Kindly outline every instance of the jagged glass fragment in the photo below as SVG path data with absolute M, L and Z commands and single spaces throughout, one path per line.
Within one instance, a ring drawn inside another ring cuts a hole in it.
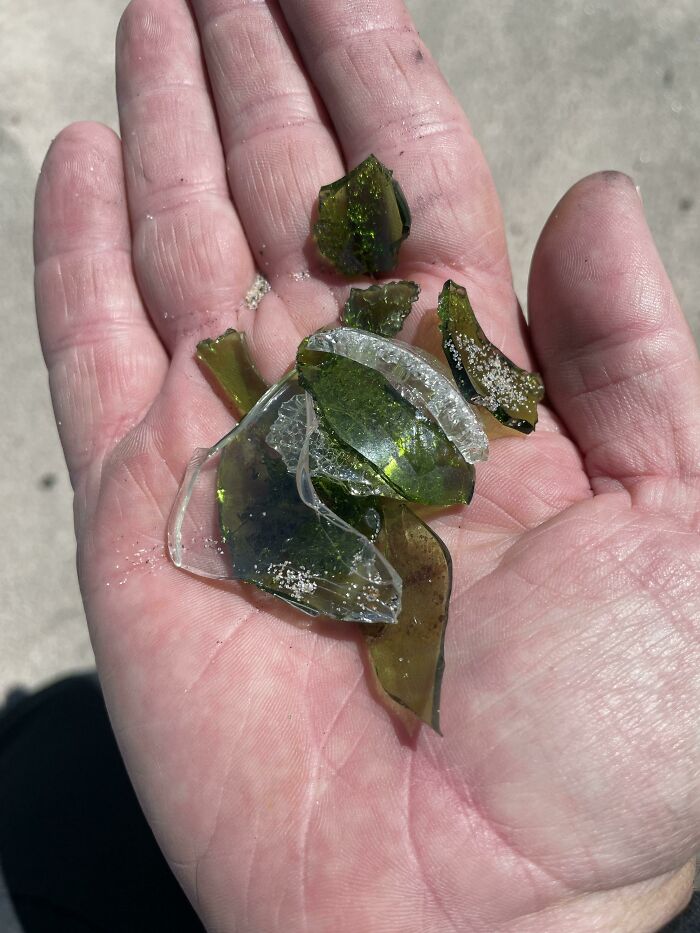
M 537 403 L 545 396 L 542 378 L 536 373 L 531 373 L 517 366 L 487 339 L 477 320 L 465 288 L 448 279 L 441 292 L 438 304 L 438 313 L 443 340 L 443 349 L 459 388 L 469 402 L 483 407 L 493 414 L 496 419 L 508 427 L 527 434 L 534 430 L 538 418 Z
M 396 626 L 362 625 L 376 677 L 381 688 L 394 700 L 409 710 L 439 733 L 440 694 L 444 663 L 444 636 L 447 623 L 452 577 L 452 564 L 447 548 L 428 526 L 402 502 L 381 501 L 376 505 L 381 514 L 382 526 L 376 541 L 377 546 L 403 579 L 402 606 Z
M 325 615 L 339 620 L 394 623 L 400 608 L 401 578 L 366 536 L 335 515 L 316 495 L 308 467 L 308 439 L 316 427 L 312 404 L 307 407 L 308 427 L 300 445 L 296 475 L 291 475 L 279 454 L 265 442 L 282 405 L 303 391 L 292 373 L 266 393 L 237 427 L 208 451 L 197 451 L 189 466 L 170 519 L 168 540 L 171 557 L 176 565 L 197 574 L 219 579 L 247 581 L 313 615 Z
M 245 334 L 229 328 L 225 333 L 214 339 L 204 339 L 197 345 L 196 356 L 209 373 L 219 390 L 232 405 L 240 416 L 246 415 L 269 387 L 258 372 L 253 362 L 248 349 Z
M 377 495 L 394 497 L 399 495 L 377 472 L 370 464 L 345 445 L 341 445 L 332 434 L 318 425 L 310 436 L 309 445 L 310 474 L 315 477 L 325 477 L 343 485 L 350 494 L 357 496 Z M 303 442 L 307 428 L 306 402 L 302 395 L 296 395 L 280 407 L 279 414 L 266 438 L 267 443 L 279 453 L 291 474 L 296 472 L 300 447 Z
M 395 281 L 382 286 L 374 285 L 364 289 L 352 288 L 342 313 L 343 324 L 387 337 L 392 337 L 401 330 L 403 324 L 420 292 L 419 286 L 413 281 Z
M 435 421 L 404 398 L 379 371 L 335 353 L 308 349 L 308 339 L 300 345 L 297 357 L 297 369 L 301 384 L 312 394 L 325 428 L 341 442 L 365 459 L 402 498 L 430 505 L 448 505 L 470 501 L 474 486 L 474 466 L 468 463 Z M 351 334 L 378 340 L 384 339 L 347 328 Z
M 349 277 L 364 274 L 375 276 L 390 273 L 397 264 L 400 245 L 409 234 L 411 221 L 410 212 L 401 188 L 392 176 L 393 172 L 371 155 L 344 177 L 319 189 L 318 219 L 313 228 L 313 234 L 321 254 L 333 264 L 337 270 Z
M 439 362 L 425 352 L 400 341 L 392 340 L 348 327 L 340 327 L 318 332 L 308 338 L 306 345 L 309 350 L 330 353 L 355 361 L 380 373 L 397 393 L 428 418 L 434 420 L 468 463 L 484 460 L 488 457 L 488 441 L 481 422 L 459 392 Z

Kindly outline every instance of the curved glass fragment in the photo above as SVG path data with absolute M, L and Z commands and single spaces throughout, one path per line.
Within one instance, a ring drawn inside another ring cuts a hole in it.
M 469 402 L 484 407 L 506 426 L 526 434 L 533 431 L 538 419 L 537 404 L 544 397 L 544 388 L 541 377 L 536 373 L 531 373 L 517 366 L 487 339 L 477 320 L 465 288 L 448 279 L 441 292 L 438 303 L 438 313 L 443 339 L 443 349 L 459 388 Z
M 335 353 L 308 349 L 308 340 L 300 345 L 297 357 L 297 369 L 301 383 L 312 395 L 325 429 L 371 464 L 386 482 L 397 490 L 401 498 L 430 505 L 448 505 L 470 501 L 474 486 L 474 466 L 468 463 L 434 420 L 421 412 L 392 387 L 381 372 Z M 363 332 L 347 330 L 354 334 L 372 338 Z
M 340 327 L 318 332 L 308 338 L 306 345 L 309 350 L 331 353 L 355 361 L 380 373 L 397 393 L 423 414 L 434 421 L 455 446 L 466 462 L 471 463 L 486 459 L 488 455 L 488 441 L 481 422 L 443 370 L 440 363 L 428 354 L 400 341 L 392 340 L 348 327 Z
M 242 416 L 248 412 L 269 387 L 257 371 L 248 349 L 245 334 L 234 329 L 229 329 L 217 338 L 202 340 L 197 346 L 196 356 L 206 369 L 225 398 L 232 403 L 238 414 Z
M 358 496 L 379 495 L 395 497 L 400 494 L 386 482 L 370 464 L 345 445 L 341 445 L 332 434 L 317 423 L 309 438 L 309 452 L 310 472 L 313 477 L 326 477 L 344 486 L 351 495 Z M 280 411 L 267 436 L 266 442 L 279 453 L 291 473 L 296 473 L 300 449 L 307 431 L 307 412 L 305 396 L 298 394 L 280 407 Z
M 279 454 L 265 442 L 282 405 L 302 392 L 293 373 L 267 391 L 242 422 L 208 452 L 198 451 L 188 469 L 171 516 L 169 527 L 169 549 L 174 564 L 195 573 L 219 579 L 247 581 L 313 615 L 324 615 L 341 620 L 394 623 L 400 608 L 401 578 L 368 539 L 332 512 L 316 495 L 308 472 L 308 438 L 316 426 L 312 418 L 300 445 L 297 475 L 291 475 Z
M 402 280 L 381 285 L 375 285 L 364 288 L 351 288 L 349 296 L 342 313 L 343 325 L 360 329 L 386 337 L 392 337 L 401 330 L 403 324 L 420 292 L 420 288 L 415 282 Z
M 410 231 L 411 218 L 409 209 L 399 184 L 392 178 L 393 172 L 371 155 L 344 177 L 319 189 L 318 219 L 313 228 L 313 235 L 321 254 L 333 264 L 338 271 L 348 276 L 365 274 L 376 276 L 391 272 L 397 264 L 399 247 Z
M 382 516 L 382 527 L 377 540 L 377 546 L 403 578 L 402 606 L 396 626 L 363 625 L 363 629 L 373 667 L 379 684 L 390 697 L 409 710 L 439 733 L 440 694 L 444 663 L 444 636 L 447 623 L 452 579 L 452 564 L 447 548 L 428 526 L 403 503 L 384 501 L 377 504 Z

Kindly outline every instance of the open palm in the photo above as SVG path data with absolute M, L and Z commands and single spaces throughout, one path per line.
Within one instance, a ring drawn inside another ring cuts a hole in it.
M 71 125 L 52 144 L 38 185 L 36 233 L 38 314 L 56 412 L 75 490 L 80 578 L 100 676 L 119 744 L 146 813 L 166 856 L 210 930 L 423 933 L 443 931 L 653 931 L 674 914 L 690 894 L 693 853 L 700 843 L 698 698 L 700 388 L 694 347 L 648 232 L 636 190 L 627 177 L 609 172 L 580 182 L 564 197 L 544 230 L 533 261 L 527 334 L 513 293 L 499 206 L 487 168 L 462 114 L 398 0 L 192 0 L 133 0 L 120 26 L 117 53 L 121 141 L 99 124 Z M 394 170 L 415 217 L 395 276 L 419 281 L 423 294 L 406 327 L 407 339 L 427 341 L 426 317 L 447 277 L 466 285 L 489 337 L 521 365 L 539 365 L 550 401 L 534 436 L 494 441 L 489 462 L 478 466 L 474 503 L 433 520 L 454 558 L 455 576 L 442 703 L 443 739 L 426 729 L 409 742 L 369 691 L 355 632 L 336 624 L 296 628 L 292 611 L 247 587 L 230 592 L 174 569 L 163 546 L 168 512 L 192 449 L 212 444 L 231 427 L 231 418 L 193 362 L 194 343 L 234 325 L 247 333 L 259 368 L 272 381 L 289 365 L 300 337 L 335 320 L 348 287 L 322 267 L 309 244 L 310 217 L 318 190 L 372 152 Z M 258 268 L 273 288 L 254 311 L 244 301 Z

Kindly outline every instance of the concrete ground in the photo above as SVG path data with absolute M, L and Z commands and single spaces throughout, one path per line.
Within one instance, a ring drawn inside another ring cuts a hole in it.
M 700 9 L 694 0 L 528 0 L 499 0 L 492 4 L 446 0 L 408 0 L 418 25 L 468 112 L 492 166 L 505 209 L 518 293 L 524 299 L 529 259 L 537 234 L 558 197 L 579 177 L 601 168 L 617 168 L 632 174 L 641 187 L 650 222 L 677 289 L 700 337 L 699 274 L 700 238 L 700 60 L 697 43 Z M 91 656 L 75 574 L 70 488 L 54 425 L 34 321 L 31 270 L 32 195 L 36 177 L 48 143 L 64 124 L 77 119 L 96 119 L 115 125 L 112 67 L 114 33 L 124 0 L 30 0 L 20 4 L 0 0 L 0 274 L 2 439 L 4 452 L 0 474 L 0 512 L 4 524 L 0 547 L 0 699 L 15 687 L 31 688 L 66 671 L 91 665 Z

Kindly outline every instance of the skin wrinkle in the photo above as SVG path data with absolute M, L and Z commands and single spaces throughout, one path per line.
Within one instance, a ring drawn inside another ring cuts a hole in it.
M 182 79 L 171 79 L 167 81 L 160 80 L 152 85 L 138 85 L 138 89 L 131 87 L 130 93 L 124 93 L 124 104 L 142 103 L 162 95 L 169 96 L 174 92 L 179 96 L 184 92 L 193 91 L 203 95 L 207 92 L 206 86 L 196 80 Z M 125 81 L 125 87 L 130 87 Z
M 231 747 L 224 770 L 220 791 L 214 808 L 210 834 L 200 853 L 194 858 L 195 880 L 195 908 L 200 910 L 202 903 L 200 899 L 198 881 L 200 867 L 207 858 L 215 841 L 221 818 L 221 810 L 227 795 L 227 790 L 232 777 L 234 759 L 237 753 L 236 743 L 231 743 Z M 242 735 L 248 722 L 253 700 L 253 696 L 249 695 L 247 705 L 244 710 L 242 723 L 240 731 Z
M 221 184 L 220 180 L 214 179 L 190 183 L 180 179 L 165 187 L 161 187 L 151 190 L 147 198 L 143 200 L 142 211 L 134 220 L 133 233 L 136 238 L 144 225 L 166 214 L 175 214 L 187 207 L 193 202 L 197 204 L 210 201 L 225 208 L 222 214 L 226 215 L 231 207 L 228 189 Z
M 306 919 L 308 915 L 308 840 L 314 807 L 313 800 L 319 776 L 320 765 L 318 756 L 315 756 L 313 772 L 307 782 L 306 805 L 302 821 L 300 848 L 299 890 L 301 902 L 300 909 L 303 925 L 307 926 Z
M 94 253 L 79 252 L 45 257 L 36 267 L 35 282 L 37 293 L 50 292 L 53 306 L 53 315 L 50 323 L 52 344 L 59 325 L 68 326 L 75 320 L 80 323 L 101 320 L 95 313 L 95 304 L 100 305 L 98 310 L 110 312 L 105 322 L 109 324 L 115 319 L 112 315 L 114 308 L 128 308 L 131 312 L 131 321 L 140 326 L 144 321 L 135 301 L 111 301 L 109 295 L 105 293 L 103 278 L 112 272 L 109 260 L 114 259 L 117 267 L 131 268 L 131 253 L 117 249 L 108 248 Z M 97 274 L 96 265 L 105 266 Z M 47 343 L 44 338 L 42 348 Z M 60 305 L 60 321 L 58 310 Z
M 330 762 L 325 754 L 326 747 L 341 716 L 348 706 L 352 698 L 357 691 L 359 686 L 364 683 L 365 677 L 364 670 L 360 670 L 359 674 L 353 683 L 345 693 L 342 701 L 323 731 L 323 737 L 320 742 L 316 751 L 318 758 L 323 757 L 329 766 L 333 768 L 335 773 L 336 767 Z M 310 676 L 311 670 L 311 662 L 309 664 L 307 676 Z
M 414 837 L 412 813 L 414 808 L 412 792 L 413 782 L 413 770 L 417 756 L 413 754 L 408 757 L 408 766 L 406 784 L 406 799 L 405 806 L 407 837 L 410 853 L 422 879 L 426 890 L 430 895 L 441 914 L 447 922 L 453 933 L 459 933 L 432 880 L 431 874 L 426 870 Z
M 251 618 L 255 617 L 258 613 L 257 609 L 252 608 L 243 618 L 237 621 L 235 626 L 226 635 L 222 640 L 217 640 L 216 646 L 213 650 L 205 665 L 195 679 L 184 688 L 184 694 L 190 694 L 202 682 L 210 668 L 220 655 L 228 650 L 231 640 L 236 636 L 240 634 L 240 629 L 248 624 Z M 250 704 L 249 702 L 246 718 L 249 712 Z M 188 701 L 183 697 L 182 704 Z
M 455 796 L 462 811 L 471 815 L 463 817 L 470 826 L 472 835 L 474 818 L 476 818 L 485 831 L 489 839 L 503 846 L 516 860 L 520 868 L 531 878 L 535 875 L 540 877 L 544 876 L 558 888 L 565 891 L 571 889 L 566 885 L 562 885 L 561 880 L 521 852 L 485 812 L 480 806 L 474 792 L 474 784 L 470 790 L 464 777 L 451 770 L 446 771 L 438 766 L 434 756 L 430 755 L 428 761 L 437 778 L 441 773 L 448 777 L 448 785 Z M 411 837 L 411 843 L 417 858 L 418 847 Z M 429 889 L 435 898 L 440 902 L 435 889 L 433 885 Z M 428 877 L 421 863 L 421 867 L 424 877 Z M 410 763 L 413 765 L 414 757 Z M 410 813 L 408 806 L 406 811 Z
M 297 125 L 309 125 L 317 127 L 326 133 L 328 129 L 319 117 L 315 107 L 311 107 L 309 97 L 302 89 L 281 89 L 266 97 L 264 101 L 252 99 L 242 106 L 236 108 L 237 120 L 232 129 L 229 149 L 234 150 L 237 144 L 252 141 L 265 132 Z M 270 109 L 276 109 L 279 104 L 284 104 L 283 112 L 289 115 L 288 120 L 270 124 L 269 122 L 259 119 L 248 119 L 255 129 L 242 129 L 246 124 L 245 118 L 258 117 Z M 289 102 L 296 102 L 298 107 L 287 107 Z
M 512 836 L 522 834 L 522 826 L 516 829 L 503 822 L 499 822 L 480 799 L 478 791 L 478 784 L 474 783 L 471 795 L 471 806 L 489 832 L 499 841 L 520 861 L 525 863 L 531 873 L 546 877 L 558 892 L 558 897 L 571 895 L 577 889 L 565 880 L 566 874 L 563 863 L 559 865 L 559 872 L 544 864 L 531 855 L 524 853 Z M 542 747 L 538 747 L 538 754 L 545 758 L 550 769 L 559 776 L 559 788 L 567 786 L 567 780 L 560 767 L 561 755 L 554 758 L 553 753 Z M 595 874 L 595 859 L 592 848 L 583 842 L 581 828 L 572 847 L 580 857 L 585 854 L 590 869 Z M 487 750 L 485 757 L 492 755 L 506 741 L 507 735 Z M 533 828 L 541 829 L 543 825 L 539 820 Z M 570 791 L 566 796 L 571 802 L 573 795 Z
M 577 925 L 576 930 L 582 933 L 610 933 L 610 922 L 624 922 L 629 919 L 633 926 L 615 927 L 616 933 L 654 933 L 658 926 L 671 916 L 670 910 L 651 917 L 649 908 L 656 905 L 649 904 L 648 899 L 640 906 L 640 901 L 629 900 L 624 918 L 615 907 L 616 921 L 611 921 L 609 914 L 601 919 L 600 923 L 584 913 L 585 928 Z M 534 933 L 543 930 L 542 921 L 547 922 L 547 918 L 551 917 L 555 929 L 574 930 L 569 925 L 572 915 L 569 909 L 580 902 L 584 902 L 584 912 L 589 895 L 578 895 L 560 904 L 525 916 L 516 921 L 520 928 L 520 922 L 533 918 L 542 917 L 537 926 L 526 926 L 527 933 Z M 667 873 L 672 880 L 684 870 Z M 642 887 L 648 882 L 640 882 L 630 886 L 634 889 Z M 649 921 L 652 925 L 640 928 L 639 923 Z M 667 884 L 663 878 L 653 880 L 660 884 Z M 509 924 L 507 929 L 516 933 L 516 928 Z M 623 897 L 629 893 L 627 889 L 620 893 Z M 590 926 L 590 922 L 595 922 L 595 928 Z M 690 899 L 690 893 L 686 898 L 686 904 Z M 604 896 L 612 892 L 601 892 Z M 599 916 L 601 911 L 597 911 L 595 917 Z M 679 908 L 684 905 L 678 904 Z
M 357 750 L 363 745 L 366 736 L 369 731 L 372 724 L 370 720 L 367 720 L 358 734 L 350 749 L 346 754 L 345 758 L 338 764 L 332 766 L 333 770 L 335 776 L 341 776 L 346 767 L 353 759 Z M 357 681 L 357 687 L 364 682 L 364 671 Z M 353 693 L 355 689 L 353 686 Z M 326 755 L 326 762 L 328 760 Z
M 396 24 L 386 25 L 366 24 L 356 29 L 345 27 L 340 34 L 341 38 L 334 41 L 324 43 L 323 49 L 318 56 L 319 63 L 323 63 L 325 58 L 337 56 L 338 52 L 346 54 L 352 46 L 353 40 L 361 39 L 374 47 L 374 40 L 378 38 L 389 37 L 409 36 L 413 48 L 417 42 L 423 49 L 419 34 L 411 24 L 405 23 L 404 25 Z M 408 82 L 410 78 L 402 69 L 402 73 Z M 340 31 L 336 30 L 329 33 L 331 35 L 338 35 Z
M 110 241 L 106 240 L 102 247 L 94 247 L 87 250 L 81 247 L 61 250 L 59 253 L 52 253 L 36 260 L 36 267 L 39 272 L 52 261 L 61 262 L 74 257 L 87 258 L 103 254 L 123 254 L 131 258 L 131 249 L 114 245 Z
M 259 847 L 259 814 L 256 810 L 253 815 L 254 821 L 254 825 L 252 837 L 253 839 L 253 845 L 245 882 L 243 900 L 243 919 L 244 924 L 249 924 L 251 915 L 250 902 L 250 889 L 254 866 Z
M 658 321 L 646 322 L 641 318 L 632 321 L 619 322 L 617 328 L 612 321 L 605 331 L 595 336 L 584 333 L 580 339 L 572 339 L 578 336 L 574 333 L 570 341 L 557 352 L 557 363 L 561 362 L 565 366 L 582 358 L 593 357 L 602 350 L 612 351 L 629 347 L 636 341 L 651 340 L 667 330 L 667 324 Z M 572 317 L 580 319 L 585 315 L 579 304 L 568 307 Z
M 617 386 L 636 379 L 651 377 L 659 373 L 663 373 L 681 366 L 687 366 L 693 362 L 691 356 L 686 352 L 682 359 L 668 358 L 666 353 L 662 362 L 650 365 L 651 360 L 645 360 L 641 369 L 636 367 L 631 371 L 624 371 L 615 376 L 608 372 L 603 363 L 598 370 L 602 380 L 597 385 L 589 383 L 582 388 L 571 393 L 569 400 L 574 402 L 585 397 Z M 583 380 L 586 384 L 586 373 L 582 370 Z

